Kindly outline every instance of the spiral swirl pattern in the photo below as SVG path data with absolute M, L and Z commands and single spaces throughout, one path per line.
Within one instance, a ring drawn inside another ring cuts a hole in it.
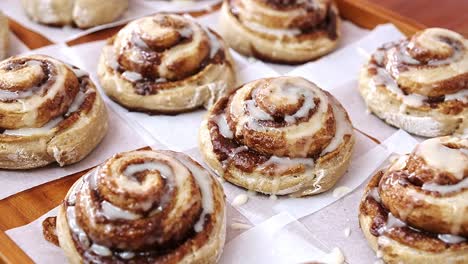
M 390 167 L 380 172 L 372 179 L 367 188 L 367 193 L 361 202 L 360 213 L 361 225 L 368 238 L 372 235 L 381 249 L 389 245 L 397 247 L 397 243 L 414 249 L 428 252 L 427 258 L 432 254 L 438 254 L 442 262 L 458 259 L 468 261 L 468 216 L 468 140 L 456 137 L 442 137 L 427 140 L 419 144 L 411 154 L 402 156 L 395 160 Z M 446 254 L 451 252 L 457 254 L 446 259 Z M 411 253 L 417 255 L 421 253 Z M 399 251 L 395 249 L 391 251 Z
M 340 104 L 331 95 L 304 79 L 296 77 L 280 77 L 259 80 L 246 84 L 228 97 L 222 98 L 211 110 L 206 121 L 206 127 L 202 126 L 200 134 L 202 150 L 211 145 L 213 147 L 205 152 L 214 153 L 213 157 L 206 153 L 206 159 L 210 161 L 214 157 L 215 161 L 210 164 L 223 177 L 246 188 L 267 193 L 280 194 L 309 191 L 324 191 L 325 187 L 318 184 L 319 180 L 316 174 L 331 158 L 340 156 L 351 151 L 353 140 L 352 126 L 347 114 Z M 237 174 L 248 175 L 253 179 L 266 175 L 270 175 L 269 180 L 280 186 L 263 188 L 254 184 L 247 184 L 236 182 Z M 296 177 L 300 182 L 293 184 L 296 188 L 281 186 L 280 179 L 294 174 L 303 174 L 304 178 Z M 311 187 L 315 181 L 316 189 Z
M 237 50 L 246 55 L 254 56 L 264 60 L 287 63 L 302 63 L 320 56 L 333 50 L 339 37 L 339 21 L 338 12 L 332 0 L 283 1 L 271 0 L 225 0 L 221 20 L 221 31 L 224 38 Z M 236 34 L 242 34 L 244 38 L 236 38 Z M 281 52 L 281 48 L 288 49 Z M 289 52 L 289 56 L 285 56 Z
M 63 206 L 63 215 L 59 215 L 59 238 L 61 246 L 65 249 L 71 243 L 83 262 L 90 261 L 144 263 L 154 262 L 171 263 L 189 259 L 198 251 L 201 257 L 208 247 L 211 252 L 205 263 L 213 263 L 219 256 L 223 242 L 213 245 L 213 241 L 224 242 L 224 199 L 221 187 L 201 166 L 183 154 L 169 151 L 157 151 L 142 150 L 118 154 L 108 160 L 104 164 L 83 177 L 70 191 Z
M 139 19 L 130 23 L 115 36 L 103 50 L 99 72 L 101 81 L 107 93 L 114 99 L 129 108 L 145 111 L 175 112 L 195 108 L 216 98 L 231 86 L 234 82 L 233 63 L 221 39 L 213 32 L 204 28 L 189 18 L 182 16 L 170 14 L 156 14 L 156 15 Z
M 15 129 L 25 127 L 41 127 L 52 119 L 65 113 L 68 109 L 80 88 L 78 79 L 71 70 L 61 62 L 51 58 L 47 58 L 40 56 L 31 56 L 29 57 L 15 57 L 0 63 L 0 112 L 2 116 L 0 120 L 0 127 L 7 129 Z
M 466 126 L 463 117 L 468 114 L 468 41 L 458 34 L 449 30 L 437 28 L 432 28 L 421 31 L 408 39 L 393 43 L 386 44 L 375 52 L 361 73 L 360 82 L 360 91 L 371 110 L 389 123 L 413 133 L 424 136 L 433 137 L 453 134 L 458 128 Z
M 38 55 L 13 57 L 0 63 L 0 142 L 3 146 L 0 150 L 0 168 L 17 169 L 40 167 L 56 161 L 62 166 L 76 162 L 83 158 L 100 142 L 107 130 L 107 113 L 104 105 L 87 73 L 79 69 L 47 56 Z

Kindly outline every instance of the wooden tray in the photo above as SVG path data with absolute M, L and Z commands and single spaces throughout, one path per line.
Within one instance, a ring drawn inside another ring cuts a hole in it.
M 25 225 L 33 221 L 47 212 L 59 205 L 62 200 L 73 183 L 89 170 L 87 170 L 50 182 L 16 194 L 0 201 L 0 262 L 9 263 L 34 263 L 4 232 L 9 229 Z M 425 27 L 424 26 L 410 19 L 401 16 L 393 12 L 365 0 L 336 0 L 342 17 L 364 28 L 371 29 L 379 24 L 386 23 L 392 23 L 398 27 L 401 31 L 408 35 L 412 34 Z M 17 37 L 21 39 L 29 48 L 34 49 L 53 44 L 44 37 L 23 27 L 15 21 L 10 20 L 10 27 Z M 116 33 L 122 26 L 107 29 L 84 36 L 70 42 L 66 43 L 71 46 L 88 42 L 93 41 L 106 39 Z M 219 9 L 220 4 L 207 11 L 190 13 L 194 16 L 199 16 L 212 11 Z M 376 140 L 369 136 L 372 140 Z

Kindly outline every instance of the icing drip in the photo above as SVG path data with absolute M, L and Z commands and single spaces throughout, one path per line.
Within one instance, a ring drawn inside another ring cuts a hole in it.
M 131 82 L 137 82 L 143 79 L 143 76 L 139 73 L 130 71 L 126 71 L 122 73 L 122 77 Z
M 464 172 L 467 168 L 468 160 L 468 155 L 457 149 L 453 149 L 443 145 L 439 138 L 433 138 L 420 143 L 416 151 L 416 155 L 417 155 L 424 159 L 428 166 L 429 166 L 442 171 L 446 171 L 454 175 L 459 180 L 463 179 Z
M 385 225 L 380 228 L 379 227 L 378 233 L 381 235 L 393 228 L 401 227 L 405 227 L 406 225 L 407 224 L 394 216 L 389 211 L 388 216 Z
M 122 209 L 118 207 L 107 201 L 103 201 L 101 204 L 101 211 L 104 217 L 105 217 L 109 220 L 115 220 L 119 219 L 128 220 L 135 220 L 141 218 L 141 216 L 128 211 Z
M 437 192 L 441 194 L 446 194 L 454 192 L 458 192 L 464 189 L 468 188 L 468 178 L 465 178 L 465 179 L 461 181 L 456 184 L 450 185 L 441 185 L 434 183 L 426 183 L 422 185 L 422 189 L 428 191 Z
M 222 115 L 219 115 L 214 118 L 215 121 L 217 126 L 218 126 L 219 131 L 223 137 L 231 139 L 233 138 L 233 133 L 227 123 L 226 117 L 223 113 Z
M 350 123 L 348 122 L 346 114 L 344 110 L 340 108 L 335 104 L 332 104 L 334 116 L 336 121 L 335 123 L 336 125 L 336 129 L 335 134 L 333 138 L 326 148 L 322 151 L 321 155 L 324 155 L 335 150 L 343 143 L 345 134 L 346 135 L 351 135 L 353 131 L 352 129 L 353 129 Z
M 465 242 L 467 239 L 463 237 L 449 234 L 439 234 L 438 237 L 439 239 L 448 244 L 455 244 L 463 242 Z
M 424 103 L 427 97 L 422 95 L 417 94 L 413 94 L 405 95 L 391 75 L 384 69 L 376 66 L 377 74 L 370 79 L 370 86 L 376 91 L 377 87 L 382 85 L 386 87 L 389 91 L 396 95 L 403 103 L 409 106 L 416 107 L 421 107 Z
M 213 191 L 211 186 L 212 180 L 208 172 L 201 168 L 190 159 L 180 154 L 176 154 L 179 161 L 183 163 L 192 173 L 199 187 L 202 194 L 202 204 L 203 210 L 198 221 L 196 223 L 194 227 L 195 232 L 200 232 L 203 230 L 205 221 L 205 216 L 214 212 L 214 208 Z
M 286 173 L 291 168 L 297 167 L 302 165 L 309 169 L 313 168 L 314 166 L 314 160 L 311 158 L 293 158 L 285 157 L 271 156 L 268 160 L 259 167 L 260 170 L 264 169 L 270 166 L 274 166 L 275 170 L 275 174 L 276 173 L 280 175 Z
M 165 178 L 169 178 L 172 173 L 172 169 L 168 166 L 160 162 L 146 162 L 142 163 L 136 164 L 131 164 L 124 169 L 123 173 L 124 175 L 129 178 L 133 178 L 134 175 L 140 172 L 147 171 L 156 171 L 160 173 L 161 177 Z

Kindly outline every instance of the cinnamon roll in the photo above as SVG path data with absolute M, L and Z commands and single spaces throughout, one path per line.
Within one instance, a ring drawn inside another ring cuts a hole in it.
M 34 21 L 44 24 L 54 26 L 61 26 L 72 25 L 84 29 L 112 22 L 122 15 L 126 10 L 128 6 L 128 0 L 107 0 L 103 1 L 89 0 L 21 0 L 22 5 L 26 14 Z
M 0 60 L 5 58 L 7 57 L 9 42 L 9 29 L 8 20 L 6 16 L 0 11 Z
M 332 51 L 336 48 L 340 35 L 340 20 L 337 8 L 332 0 L 224 0 L 220 17 L 220 33 L 229 45 L 237 51 L 247 56 L 253 56 L 263 60 L 277 63 L 294 64 L 303 63 L 315 59 Z
M 225 204 L 222 186 L 204 168 L 184 154 L 170 151 L 155 151 L 142 150 L 117 154 L 76 182 L 59 208 L 57 219 L 57 228 L 58 240 L 70 263 L 216 263 L 221 254 L 225 239 Z
M 468 40 L 456 33 L 445 29 L 431 28 L 422 31 L 407 39 L 394 43 L 387 44 L 378 49 L 363 68 L 360 75 L 359 86 L 360 91 L 367 105 L 372 112 L 389 124 L 403 129 L 411 133 L 422 136 L 431 137 L 451 135 L 467 127 L 466 118 L 468 114 Z
M 378 252 L 386 263 L 468 263 L 468 140 L 457 137 L 446 136 L 427 140 L 419 144 L 411 154 L 401 156 L 392 162 L 390 166 L 378 172 L 370 181 L 360 205 L 359 218 L 361 229 L 373 249 Z
M 153 16 L 142 18 L 132 22 L 122 29 L 115 37 L 111 38 L 103 49 L 98 68 L 100 81 L 106 93 L 114 100 L 125 107 L 131 110 L 155 113 L 179 113 L 210 105 L 218 98 L 233 87 L 235 83 L 235 76 L 234 63 L 222 39 L 214 32 L 204 28 L 188 17 L 172 14 L 161 13 Z
M 62 166 L 78 162 L 90 153 L 103 138 L 107 130 L 107 114 L 105 106 L 94 85 L 87 73 L 75 67 L 69 66 L 62 62 L 51 57 L 40 55 L 12 57 L 0 63 L 0 168 L 7 169 L 27 169 L 39 167 L 55 162 Z
M 228 96 L 223 97 L 212 107 L 202 123 L 199 133 L 199 146 L 206 162 L 217 174 L 233 184 L 265 194 L 302 196 L 320 193 L 330 189 L 345 172 L 349 164 L 354 142 L 353 128 L 347 113 L 338 101 L 329 93 L 320 89 L 314 84 L 300 77 L 277 77 L 257 80 L 246 84 Z

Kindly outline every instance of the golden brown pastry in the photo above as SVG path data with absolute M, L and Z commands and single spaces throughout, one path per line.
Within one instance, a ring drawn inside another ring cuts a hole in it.
M 372 248 L 387 263 L 468 263 L 468 139 L 447 136 L 427 140 L 419 144 L 411 154 L 401 156 L 392 162 L 390 166 L 378 172 L 370 181 L 360 205 L 359 218 L 361 228 Z
M 255 191 L 267 194 L 272 194 L 302 196 L 320 193 L 330 189 L 345 172 L 349 164 L 354 142 L 353 128 L 347 113 L 338 101 L 329 93 L 320 89 L 314 84 L 300 77 L 277 77 L 257 80 L 246 84 L 228 96 L 222 98 L 212 107 L 202 123 L 199 134 L 199 146 L 206 162 L 217 174 L 233 184 Z
M 27 15 L 33 20 L 40 23 L 48 25 L 57 26 L 74 25 L 80 28 L 88 28 L 112 22 L 122 15 L 126 10 L 128 6 L 128 0 L 107 0 L 103 1 L 89 0 L 21 0 L 22 5 Z
M 6 16 L 0 11 L 0 60 L 3 59 L 7 57 L 9 42 L 9 29 L 8 20 Z
M 247 56 L 253 56 L 263 60 L 278 63 L 294 64 L 303 63 L 315 59 L 328 53 L 336 48 L 340 35 L 340 21 L 338 10 L 332 0 L 224 0 L 220 18 L 220 33 L 229 45 L 237 51 Z
M 456 33 L 445 29 L 431 28 L 422 31 L 407 39 L 398 42 L 386 44 L 377 50 L 362 69 L 359 82 L 359 89 L 369 109 L 387 123 L 417 135 L 429 137 L 448 135 L 467 129 L 468 103 L 468 40 Z
M 12 57 L 0 63 L 0 169 L 27 169 L 41 167 L 54 162 L 62 166 L 78 162 L 88 155 L 98 144 L 104 136 L 107 130 L 107 112 L 104 104 L 89 76 L 81 70 L 50 57 L 41 55 L 24 56 Z
M 140 150 L 117 154 L 78 180 L 70 190 L 60 208 L 57 218 L 57 230 L 60 246 L 64 251 L 70 263 L 216 263 L 221 255 L 225 239 L 225 204 L 223 191 L 219 182 L 197 163 L 184 154 L 170 151 L 162 151 Z
M 114 100 L 125 107 L 131 110 L 155 113 L 177 113 L 211 105 L 215 100 L 234 87 L 235 81 L 235 74 L 234 63 L 221 38 L 214 32 L 204 28 L 188 17 L 172 14 L 158 14 L 131 22 L 125 27 L 113 38 L 109 40 L 102 53 L 98 68 L 100 81 L 106 93 Z

